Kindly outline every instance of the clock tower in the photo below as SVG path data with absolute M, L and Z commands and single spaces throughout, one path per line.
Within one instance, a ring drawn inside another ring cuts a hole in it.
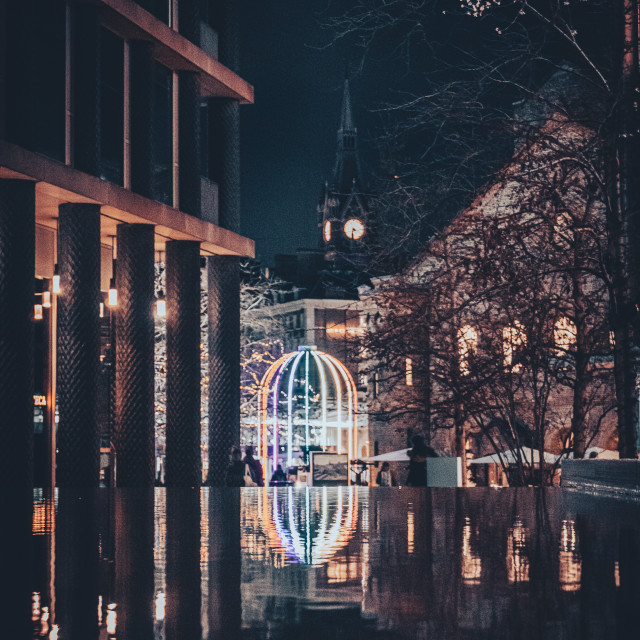
M 370 231 L 368 227 L 367 200 L 363 192 L 357 142 L 357 130 L 354 123 L 348 75 L 344 85 L 340 125 L 338 130 L 336 162 L 331 180 L 325 182 L 318 206 L 320 239 L 320 246 L 323 251 L 327 270 L 335 272 L 361 272 L 365 267 L 365 249 Z

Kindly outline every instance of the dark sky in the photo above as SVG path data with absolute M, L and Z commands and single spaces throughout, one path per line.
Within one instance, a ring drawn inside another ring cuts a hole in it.
M 256 256 L 267 266 L 272 265 L 274 253 L 294 253 L 298 247 L 315 247 L 317 242 L 316 208 L 323 181 L 329 178 L 334 164 L 345 69 L 345 53 L 334 47 L 322 50 L 318 47 L 329 40 L 329 34 L 321 29 L 317 21 L 320 12 L 327 4 L 321 0 L 271 0 L 267 2 L 244 0 L 241 21 L 241 76 L 255 87 L 255 104 L 241 107 L 242 173 L 242 196 L 243 234 L 256 241 Z M 355 116 L 361 144 L 364 134 L 362 123 L 368 117 L 362 104 L 355 104 Z M 352 87 L 354 102 L 359 102 L 359 81 L 355 77 Z

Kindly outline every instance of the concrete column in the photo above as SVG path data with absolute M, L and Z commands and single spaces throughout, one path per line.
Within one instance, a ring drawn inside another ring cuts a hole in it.
M 33 332 L 32 323 L 34 299 L 35 205 L 35 182 L 20 180 L 0 180 L 0 337 L 0 444 L 0 486 L 15 487 L 19 486 L 28 487 L 32 485 L 33 397 Z
M 179 161 L 179 206 L 181 210 L 196 217 L 201 217 L 200 153 L 200 93 L 196 73 L 185 71 L 179 72 L 178 93 L 179 130 L 178 135 Z
M 207 484 L 220 486 L 224 485 L 225 471 L 229 461 L 230 446 L 239 445 L 240 427 L 240 317 L 239 292 L 239 258 L 230 256 L 212 256 L 207 258 L 208 271 L 209 369 L 209 464 Z
M 118 291 L 118 303 L 116 315 L 116 481 L 118 486 L 150 486 L 154 485 L 155 459 L 154 432 L 154 328 L 152 310 L 154 295 L 154 229 L 152 225 L 136 224 L 119 224 L 117 232 L 117 254 L 116 283 Z
M 149 198 L 153 197 L 152 162 L 153 147 L 152 142 L 153 136 L 152 117 L 153 89 L 153 68 L 152 43 L 144 41 L 131 41 L 130 46 L 129 60 L 130 96 L 129 100 L 131 183 L 131 189 L 135 192 Z
M 226 99 L 214 99 L 210 103 L 213 112 L 214 136 L 218 143 L 214 165 L 215 167 L 214 173 L 219 185 L 219 225 L 224 228 L 239 233 L 240 229 L 240 162 L 239 139 L 240 135 L 239 122 L 239 104 Z
M 97 6 L 79 3 L 73 5 L 72 38 L 72 87 L 73 136 L 72 145 L 74 152 L 74 164 L 76 168 L 96 176 L 100 176 L 100 120 L 99 116 L 100 46 L 100 24 Z
M 100 243 L 100 205 L 85 203 L 66 203 L 59 206 L 58 241 L 58 259 L 61 293 L 58 297 L 58 363 L 57 386 L 59 417 L 57 440 L 57 463 L 56 482 L 58 486 L 97 486 L 99 478 L 99 460 L 97 416 L 99 361 Z
M 167 486 L 200 486 L 202 482 L 200 442 L 200 380 L 201 376 L 200 357 L 200 266 L 199 243 L 188 241 L 171 241 L 166 243 L 167 345 L 166 449 L 166 466 L 165 481 Z

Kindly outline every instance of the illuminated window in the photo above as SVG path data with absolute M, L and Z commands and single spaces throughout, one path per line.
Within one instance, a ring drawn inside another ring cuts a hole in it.
M 324 224 L 323 229 L 323 237 L 325 242 L 329 242 L 331 239 L 331 223 L 328 219 Z
M 469 325 L 465 325 L 458 330 L 458 352 L 460 364 L 460 373 L 465 376 L 470 374 L 470 358 L 477 348 L 478 342 L 478 335 L 476 330 Z
M 412 358 L 405 358 L 405 382 L 407 386 L 413 386 L 413 379 Z
M 526 334 L 523 325 L 516 320 L 513 325 L 510 325 L 503 328 L 503 342 L 504 364 L 505 368 L 509 369 L 514 372 L 519 372 L 522 368 L 521 363 L 514 363 L 514 359 L 517 355 L 519 348 L 526 345 Z
M 576 328 L 574 323 L 568 318 L 563 316 L 554 324 L 554 344 L 556 348 L 556 355 L 561 356 L 566 355 L 573 345 L 575 345 L 576 337 Z

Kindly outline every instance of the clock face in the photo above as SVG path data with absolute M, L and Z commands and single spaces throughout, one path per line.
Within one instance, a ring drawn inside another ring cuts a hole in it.
M 345 222 L 344 227 L 344 232 L 347 237 L 354 240 L 358 240 L 364 235 L 365 231 L 365 227 L 362 221 L 356 218 L 351 218 Z
M 331 238 L 331 223 L 328 219 L 324 224 L 323 229 L 323 237 L 325 242 L 329 242 Z

